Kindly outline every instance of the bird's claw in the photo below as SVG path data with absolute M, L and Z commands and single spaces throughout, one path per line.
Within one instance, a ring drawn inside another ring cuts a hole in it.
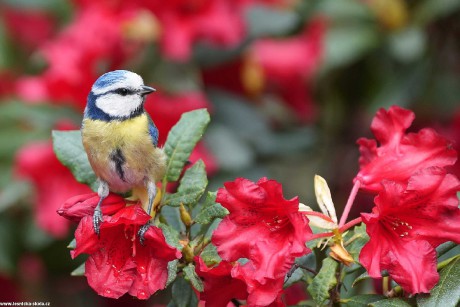
M 94 212 L 93 219 L 93 224 L 94 230 L 98 237 L 99 237 L 100 233 L 100 225 L 102 222 L 102 214 L 101 210 L 96 209 Z
M 140 228 L 138 232 L 139 242 L 140 240 L 141 245 L 144 245 L 145 240 L 144 235 L 145 237 L 145 234 L 150 227 L 151 225 L 150 221 L 148 222 L 142 226 Z

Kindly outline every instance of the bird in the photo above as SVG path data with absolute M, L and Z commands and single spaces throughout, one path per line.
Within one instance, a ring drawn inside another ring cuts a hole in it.
M 128 70 L 115 70 L 103 74 L 93 84 L 88 96 L 81 127 L 82 142 L 92 168 L 97 177 L 99 183 L 97 192 L 99 199 L 93 215 L 93 224 L 95 233 L 99 236 L 102 220 L 101 203 L 108 196 L 109 192 L 120 193 L 126 193 L 133 190 L 144 191 L 148 197 L 148 205 L 147 214 L 151 213 L 153 202 L 157 192 L 156 183 L 162 180 L 166 169 L 166 154 L 158 145 L 159 132 L 151 118 L 144 108 L 145 99 L 147 95 L 156 91 L 154 88 L 145 85 L 141 76 Z M 138 233 L 143 245 L 144 235 L 150 225 L 150 220 L 146 225 L 142 226 Z

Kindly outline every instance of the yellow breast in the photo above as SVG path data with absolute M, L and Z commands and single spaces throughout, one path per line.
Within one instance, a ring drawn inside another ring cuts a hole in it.
M 120 121 L 113 121 L 109 122 L 98 120 L 84 119 L 82 129 L 82 140 L 90 162 L 97 176 L 107 182 L 113 191 L 125 191 L 131 189 L 132 187 L 142 185 L 146 178 L 155 181 L 160 180 L 164 172 L 165 158 L 164 154 L 162 150 L 154 146 L 148 128 L 149 124 L 147 115 L 144 114 L 131 119 Z M 118 150 L 123 157 L 123 178 L 120 178 L 120 169 L 117 170 L 116 165 L 113 160 L 113 156 Z

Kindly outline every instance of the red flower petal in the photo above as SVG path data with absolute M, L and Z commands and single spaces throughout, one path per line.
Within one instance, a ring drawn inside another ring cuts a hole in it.
M 151 226 L 145 234 L 145 245 L 141 245 L 137 237 L 137 233 L 141 225 L 145 224 L 151 217 L 138 204 L 121 209 L 112 216 L 104 216 L 100 231 L 100 239 L 94 232 L 92 216 L 86 216 L 82 218 L 75 234 L 77 244 L 75 250 L 71 252 L 73 258 L 82 253 L 90 254 L 85 266 L 85 274 L 91 287 L 100 295 L 113 298 L 117 298 L 128 293 L 140 299 L 147 299 L 158 290 L 165 288 L 168 275 L 167 265 L 169 261 L 180 258 L 182 253 L 175 248 L 168 245 L 160 228 Z
M 309 252 L 305 244 L 311 232 L 306 217 L 298 212 L 298 198 L 287 200 L 283 198 L 281 185 L 275 181 L 264 178 L 255 183 L 243 178 L 239 178 L 232 182 L 225 183 L 225 189 L 219 189 L 216 200 L 229 210 L 230 214 L 224 218 L 215 231 L 212 238 L 213 244 L 217 246 L 218 254 L 226 261 L 235 261 L 243 257 L 249 260 L 246 264 L 236 266 L 232 272 L 232 276 L 242 279 L 248 284 L 248 291 L 252 300 L 256 301 L 261 300 L 268 304 L 268 300 L 274 300 L 282 290 L 282 285 L 285 275 L 294 262 L 294 259 Z M 267 286 L 270 290 L 266 294 Z
M 231 272 L 234 266 L 230 262 L 222 261 L 216 266 L 211 268 L 207 267 L 203 260 L 199 257 L 195 257 L 196 267 L 196 272 L 203 279 L 204 287 L 204 292 L 200 293 L 200 300 L 206 301 L 206 307 L 215 307 L 226 306 L 232 299 L 245 300 L 248 295 L 246 288 L 246 284 L 244 281 L 232 277 Z
M 361 181 L 361 188 L 368 191 L 377 192 L 381 190 L 380 183 L 384 180 L 390 180 L 398 182 L 405 182 L 414 173 L 418 170 L 434 166 L 443 167 L 455 164 L 457 155 L 447 140 L 439 135 L 433 130 L 428 128 L 420 130 L 418 133 L 405 134 L 405 130 L 409 127 L 414 118 L 414 114 L 410 111 L 393 105 L 388 111 L 381 109 L 378 111 L 372 123 L 371 128 L 381 146 L 377 147 L 376 140 L 358 139 L 361 154 L 360 161 L 360 171 L 353 181 Z
M 380 193 L 375 199 L 376 206 L 370 214 L 361 213 L 363 221 L 367 226 L 366 230 L 370 237 L 370 241 L 365 245 L 360 254 L 360 261 L 372 277 L 379 277 L 382 269 L 388 270 L 390 276 L 402 286 L 404 290 L 411 293 L 428 292 L 437 282 L 436 260 L 435 247 L 443 242 L 450 241 L 460 242 L 460 210 L 458 204 L 457 192 L 460 191 L 460 182 L 455 176 L 446 173 L 445 169 L 437 167 L 432 167 L 418 171 L 412 176 L 406 184 L 402 184 L 390 181 L 384 181 Z
M 79 222 L 84 216 L 89 215 L 93 215 L 98 202 L 100 198 L 97 193 L 93 192 L 93 193 L 79 195 L 69 198 L 57 211 L 58 214 L 70 220 L 75 222 Z M 126 202 L 123 197 L 113 193 L 109 193 L 109 195 L 102 201 L 101 206 L 101 210 L 104 215 L 111 215 L 115 213 L 121 209 L 126 206 Z

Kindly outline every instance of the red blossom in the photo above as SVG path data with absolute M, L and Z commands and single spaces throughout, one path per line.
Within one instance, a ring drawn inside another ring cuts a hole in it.
M 122 42 L 121 21 L 122 17 L 114 14 L 110 11 L 95 5 L 77 13 L 73 22 L 54 39 L 42 45 L 40 51 L 48 64 L 48 68 L 39 76 L 25 77 L 17 81 L 17 91 L 21 98 L 30 102 L 38 102 L 50 100 L 54 102 L 70 102 L 82 110 L 86 104 L 86 96 L 98 75 L 101 61 L 106 61 L 107 65 L 117 67 L 125 56 Z
M 22 9 L 19 9 L 7 6 L 1 6 L 1 15 L 11 38 L 20 44 L 32 49 L 37 47 L 52 36 L 54 27 L 54 21 L 51 15 L 44 11 L 33 9 L 26 10 Z
M 381 181 L 388 180 L 403 183 L 414 173 L 418 170 L 433 166 L 443 167 L 452 165 L 456 162 L 457 155 L 450 142 L 438 134 L 432 129 L 428 128 L 422 129 L 417 133 L 405 133 L 406 129 L 410 126 L 415 116 L 410 110 L 404 109 L 397 106 L 392 106 L 388 111 L 381 109 L 378 111 L 371 124 L 371 129 L 376 138 L 376 140 L 363 138 L 359 139 L 357 143 L 360 145 L 361 156 L 359 160 L 360 166 L 360 170 L 354 181 L 360 181 L 360 187 L 365 190 L 373 192 L 377 192 L 381 190 Z M 381 146 L 376 146 L 378 141 Z
M 290 200 L 284 199 L 281 186 L 278 182 L 264 178 L 255 183 L 243 178 L 239 178 L 232 182 L 225 183 L 225 188 L 219 189 L 216 201 L 229 210 L 230 214 L 224 218 L 213 234 L 212 241 L 221 257 L 226 261 L 233 262 L 241 258 L 250 260 L 243 265 L 239 264 L 232 270 L 232 276 L 244 280 L 248 287 L 248 304 L 252 306 L 263 305 L 268 305 L 277 299 L 281 293 L 285 275 L 291 267 L 295 258 L 310 252 L 305 243 L 311 233 L 306 217 L 298 212 L 299 201 L 297 197 Z
M 35 187 L 36 191 L 35 210 L 35 216 L 38 226 L 50 234 L 56 237 L 64 237 L 67 233 L 69 222 L 57 216 L 56 211 L 69 197 L 79 194 L 88 193 L 91 191 L 87 186 L 77 182 L 72 175 L 70 171 L 59 162 L 54 154 L 51 142 L 46 141 L 44 142 L 34 142 L 26 145 L 17 152 L 15 165 L 17 175 L 22 178 L 30 179 Z
M 380 277 L 381 271 L 387 270 L 392 278 L 401 285 L 404 290 L 410 293 L 426 293 L 436 284 L 439 278 L 436 268 L 436 256 L 435 247 L 447 241 L 454 241 L 460 244 L 460 212 L 458 205 L 457 193 L 460 189 L 460 182 L 455 176 L 448 174 L 443 168 L 435 167 L 420 170 L 409 179 L 407 183 L 388 181 L 382 182 L 382 189 L 375 199 L 376 205 L 371 213 L 361 213 L 363 221 L 366 225 L 370 240 L 363 248 L 360 255 L 360 261 L 372 277 Z
M 265 82 L 265 89 L 279 94 L 283 100 L 295 113 L 301 121 L 307 121 L 314 118 L 315 112 L 314 104 L 311 92 L 311 81 L 321 61 L 323 53 L 323 45 L 325 30 L 325 22 L 321 19 L 316 19 L 305 27 L 304 31 L 300 35 L 290 38 L 280 40 L 270 39 L 262 39 L 256 42 L 251 49 L 250 56 L 262 69 Z
M 248 295 L 246 288 L 246 283 L 241 280 L 232 277 L 231 272 L 234 266 L 230 262 L 222 261 L 215 267 L 208 267 L 200 257 L 195 257 L 196 267 L 196 273 L 203 279 L 204 287 L 204 292 L 200 293 L 200 300 L 206 301 L 206 307 L 215 307 L 226 306 L 232 299 L 245 300 Z
M 89 215 L 93 215 L 95 209 L 100 198 L 96 192 L 74 196 L 65 201 L 57 211 L 58 214 L 70 220 L 78 223 L 85 216 Z M 101 210 L 104 215 L 111 215 L 115 213 L 121 209 L 126 206 L 126 200 L 121 196 L 113 193 L 109 193 L 109 195 L 102 201 L 101 206 Z
M 81 253 L 90 254 L 85 266 L 85 274 L 89 284 L 99 295 L 112 298 L 118 298 L 126 293 L 141 299 L 147 299 L 157 291 L 165 288 L 168 275 L 167 265 L 169 261 L 180 258 L 182 253 L 175 248 L 168 245 L 160 228 L 151 226 L 146 233 L 144 245 L 140 244 L 137 235 L 139 228 L 149 220 L 150 216 L 138 205 L 134 205 L 123 208 L 111 216 L 104 216 L 101 226 L 99 239 L 94 230 L 92 216 L 84 216 L 75 232 L 76 248 L 71 253 L 73 259 Z

